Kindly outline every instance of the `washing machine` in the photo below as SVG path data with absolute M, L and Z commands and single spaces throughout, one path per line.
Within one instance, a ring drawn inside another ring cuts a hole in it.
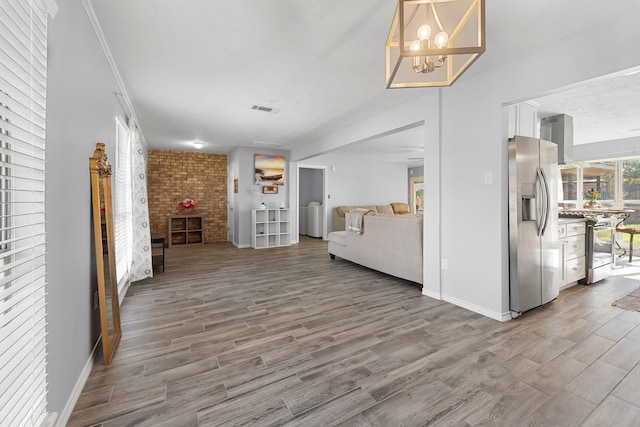
M 307 235 L 311 237 L 319 238 L 323 238 L 323 208 L 321 202 L 310 202 L 307 206 Z

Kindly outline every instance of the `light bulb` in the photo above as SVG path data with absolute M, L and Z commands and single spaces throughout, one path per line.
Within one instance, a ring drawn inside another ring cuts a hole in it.
M 202 149 L 204 146 L 205 145 L 201 142 L 193 142 L 193 146 L 197 149 Z
M 426 40 L 430 37 L 431 33 L 431 27 L 427 24 L 423 24 L 425 25 L 420 26 L 417 31 L 417 35 L 420 40 Z
M 421 42 L 418 40 L 414 40 L 410 45 L 410 50 L 414 51 L 418 51 L 421 50 Z
M 446 32 L 442 31 L 442 32 L 437 33 L 434 40 L 437 47 L 439 48 L 443 48 L 447 45 L 448 39 L 448 35 Z

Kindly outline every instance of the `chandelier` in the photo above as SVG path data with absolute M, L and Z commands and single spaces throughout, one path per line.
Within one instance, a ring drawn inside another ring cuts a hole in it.
M 450 86 L 485 50 L 485 0 L 399 0 L 396 8 L 386 44 L 386 88 Z

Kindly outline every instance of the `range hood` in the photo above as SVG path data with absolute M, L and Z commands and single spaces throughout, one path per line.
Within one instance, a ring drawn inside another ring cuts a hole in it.
M 573 119 L 570 115 L 561 114 L 540 119 L 540 138 L 548 141 L 555 142 L 558 146 L 558 164 L 563 165 L 573 160 Z

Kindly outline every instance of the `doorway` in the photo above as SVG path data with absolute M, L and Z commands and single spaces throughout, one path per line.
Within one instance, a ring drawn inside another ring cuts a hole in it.
M 327 179 L 326 166 L 302 165 L 298 165 L 298 234 L 325 239 L 327 238 L 327 228 L 326 205 L 325 206 L 326 195 Z
M 412 214 L 423 213 L 424 209 L 424 177 L 422 176 L 410 177 L 410 209 Z
M 227 223 L 228 233 L 228 241 L 235 245 L 234 238 L 234 213 L 235 195 L 238 190 L 238 184 L 237 177 L 235 177 L 235 171 L 234 164 L 230 163 L 228 166 L 227 177 L 228 177 L 227 188 L 227 217 L 228 225 Z

